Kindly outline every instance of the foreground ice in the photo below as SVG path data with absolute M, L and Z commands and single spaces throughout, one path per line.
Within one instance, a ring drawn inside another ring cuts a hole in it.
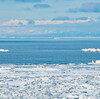
M 100 52 L 100 51 L 99 47 L 98 49 L 93 48 L 89 48 L 87 49 L 81 49 L 81 51 L 88 52 L 88 51 L 91 52 Z
M 6 65 L 0 65 L 0 99 L 100 99 L 100 65 L 91 65 L 81 64 L 77 65 L 73 64 L 69 64 L 63 65 L 65 64 L 60 65 L 58 64 L 54 64 L 32 65 L 14 65 L 10 64 L 8 65 L 4 64 Z

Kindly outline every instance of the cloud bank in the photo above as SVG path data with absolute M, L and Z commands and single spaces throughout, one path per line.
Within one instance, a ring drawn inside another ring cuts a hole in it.
M 63 17 L 59 16 L 60 17 L 53 18 L 52 21 L 56 21 L 63 20 L 61 21 L 70 20 L 88 20 L 89 18 L 90 17 L 86 17 L 74 18 L 70 18 L 67 16 Z
M 1 2 L 6 1 L 12 1 L 25 3 L 31 2 L 35 3 L 44 1 L 46 0 L 0 0 Z
M 41 2 L 46 0 L 15 0 L 13 1 L 20 2 Z
M 86 3 L 82 4 L 80 8 L 70 9 L 69 8 L 69 12 L 96 12 L 94 13 L 100 12 L 100 3 Z
M 88 17 L 74 18 L 70 19 L 72 18 L 64 17 L 57 17 L 55 18 L 51 19 L 53 20 L 41 21 L 37 20 L 39 21 L 35 21 L 35 25 L 44 25 L 53 24 L 57 24 L 70 23 L 79 23 L 90 22 L 92 19 Z
M 94 20 L 89 17 L 84 17 L 76 18 L 62 17 L 55 17 L 57 18 L 53 18 L 52 20 L 44 20 L 46 21 L 42 20 L 38 20 L 34 21 L 30 19 L 26 20 L 12 20 L 5 22 L 2 24 L 0 25 L 3 26 L 17 26 L 30 25 L 50 25 L 48 24 L 54 25 L 68 23 L 83 23 L 92 21 L 96 21 Z
M 5 22 L 1 25 L 4 26 L 18 26 L 27 25 L 34 24 L 34 21 L 29 19 L 30 20 L 11 20 L 7 22 Z
M 38 4 L 34 5 L 34 8 L 50 8 L 50 5 L 46 4 Z

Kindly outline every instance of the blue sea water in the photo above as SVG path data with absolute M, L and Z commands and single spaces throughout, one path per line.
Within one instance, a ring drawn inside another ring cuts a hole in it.
M 74 63 L 78 64 L 81 63 L 85 63 L 85 64 L 92 61 L 93 60 L 99 60 L 100 58 L 100 52 L 82 52 L 81 49 L 88 48 L 100 48 L 100 38 L 96 39 L 81 39 L 77 38 L 75 39 L 71 38 L 67 39 L 50 39 L 52 40 L 44 39 L 39 39 L 37 40 L 33 38 L 33 39 L 0 39 L 0 49 L 6 49 L 10 51 L 8 52 L 0 52 L 0 64 L 63 64 Z

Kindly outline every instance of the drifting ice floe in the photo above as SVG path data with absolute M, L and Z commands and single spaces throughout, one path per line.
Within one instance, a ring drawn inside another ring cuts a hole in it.
M 89 48 L 87 49 L 81 49 L 81 51 L 88 52 L 88 51 L 91 52 L 100 52 L 100 49 L 98 47 L 97 49 L 93 48 Z
M 8 52 L 9 50 L 0 49 L 0 52 Z
M 95 62 L 93 61 L 90 63 L 87 64 L 93 64 L 100 65 L 100 60 L 96 60 Z
M 3 99 L 8 99 L 9 96 L 11 99 L 15 99 L 16 96 L 16 99 L 100 99 L 100 65 L 97 66 L 95 65 L 79 64 L 50 64 L 32 65 L 10 65 L 6 64 L 4 65 L 0 65 L 0 98 Z

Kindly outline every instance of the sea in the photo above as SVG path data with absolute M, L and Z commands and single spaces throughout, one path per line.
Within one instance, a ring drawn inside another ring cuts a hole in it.
M 86 48 L 86 49 L 91 48 L 100 48 L 100 39 L 77 39 L 73 38 L 69 39 L 69 38 L 67 39 L 51 39 L 47 40 L 43 39 L 38 40 L 36 39 L 14 39 L 0 40 L 0 49 L 6 49 L 10 51 L 6 53 L 0 53 L 0 64 L 66 64 L 73 63 L 78 64 L 83 63 L 87 64 L 87 63 L 92 61 L 93 60 L 99 60 L 100 58 L 100 53 L 96 52 L 95 53 L 91 52 L 89 52 L 85 53 L 80 50 Z
M 92 62 L 93 61 L 100 60 L 100 52 L 94 52 L 90 51 L 84 52 L 80 49 L 86 49 L 93 48 L 95 49 L 100 48 L 100 38 L 16 38 L 1 38 L 0 41 L 0 49 L 8 50 L 8 52 L 0 52 L 0 99 L 100 99 L 100 65 L 89 65 L 88 63 Z

